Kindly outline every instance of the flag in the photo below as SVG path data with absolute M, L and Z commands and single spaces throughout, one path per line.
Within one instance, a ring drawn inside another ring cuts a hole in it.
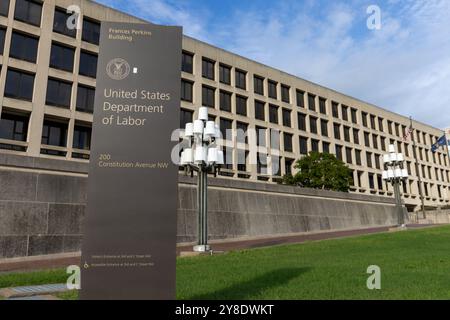
M 432 152 L 436 152 L 439 147 L 448 145 L 448 142 L 446 138 L 446 135 L 443 135 L 442 137 L 438 139 L 438 141 L 434 144 L 433 144 L 431 148 Z
M 408 130 L 403 137 L 403 141 L 407 141 L 409 137 L 412 133 L 415 130 L 412 127 L 412 126 L 408 128 Z

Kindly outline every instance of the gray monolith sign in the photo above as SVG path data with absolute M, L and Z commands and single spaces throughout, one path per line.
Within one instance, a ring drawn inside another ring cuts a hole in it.
M 88 187 L 88 203 L 84 226 L 84 236 L 82 248 L 81 299 L 175 299 L 177 186 L 178 168 L 171 160 L 171 152 L 176 143 L 171 141 L 171 135 L 179 126 L 182 29 L 178 27 L 167 27 L 145 24 L 111 23 L 102 23 L 98 66 L 91 154 Z

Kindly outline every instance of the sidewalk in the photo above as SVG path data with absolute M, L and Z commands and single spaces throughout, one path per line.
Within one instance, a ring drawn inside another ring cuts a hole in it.
M 228 252 L 227 251 L 248 249 L 273 246 L 277 245 L 301 243 L 305 242 L 349 237 L 361 235 L 388 232 L 392 227 L 376 227 L 376 228 L 336 231 L 331 231 L 315 233 L 307 233 L 296 235 L 269 237 L 254 239 L 243 240 L 243 239 L 220 241 L 211 241 L 210 243 L 214 251 Z M 80 252 L 69 253 L 41 256 L 17 258 L 6 259 L 0 260 L 0 273 L 5 272 L 13 272 L 39 270 L 45 269 L 64 268 L 70 265 L 80 265 Z M 193 244 L 182 244 L 177 247 L 177 255 L 179 256 L 181 252 L 187 252 L 192 251 Z M 430 227 L 435 225 L 416 224 L 412 224 L 407 226 L 409 229 Z

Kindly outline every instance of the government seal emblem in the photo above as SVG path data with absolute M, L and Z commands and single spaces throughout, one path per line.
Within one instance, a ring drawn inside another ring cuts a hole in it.
M 131 68 L 128 62 L 125 60 L 121 58 L 115 58 L 108 63 L 106 70 L 109 77 L 114 80 L 122 80 L 126 78 L 127 78 L 130 73 Z

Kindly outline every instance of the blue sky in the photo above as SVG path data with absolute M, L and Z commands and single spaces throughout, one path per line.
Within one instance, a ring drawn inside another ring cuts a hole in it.
M 183 26 L 185 34 L 233 52 L 382 107 L 440 128 L 450 127 L 450 0 L 389 0 L 379 1 L 349 0 L 345 1 L 309 0 L 148 0 L 98 0 L 96 1 L 158 24 Z M 377 5 L 381 11 L 381 29 L 370 31 L 366 24 L 369 16 L 366 11 L 370 5 Z

